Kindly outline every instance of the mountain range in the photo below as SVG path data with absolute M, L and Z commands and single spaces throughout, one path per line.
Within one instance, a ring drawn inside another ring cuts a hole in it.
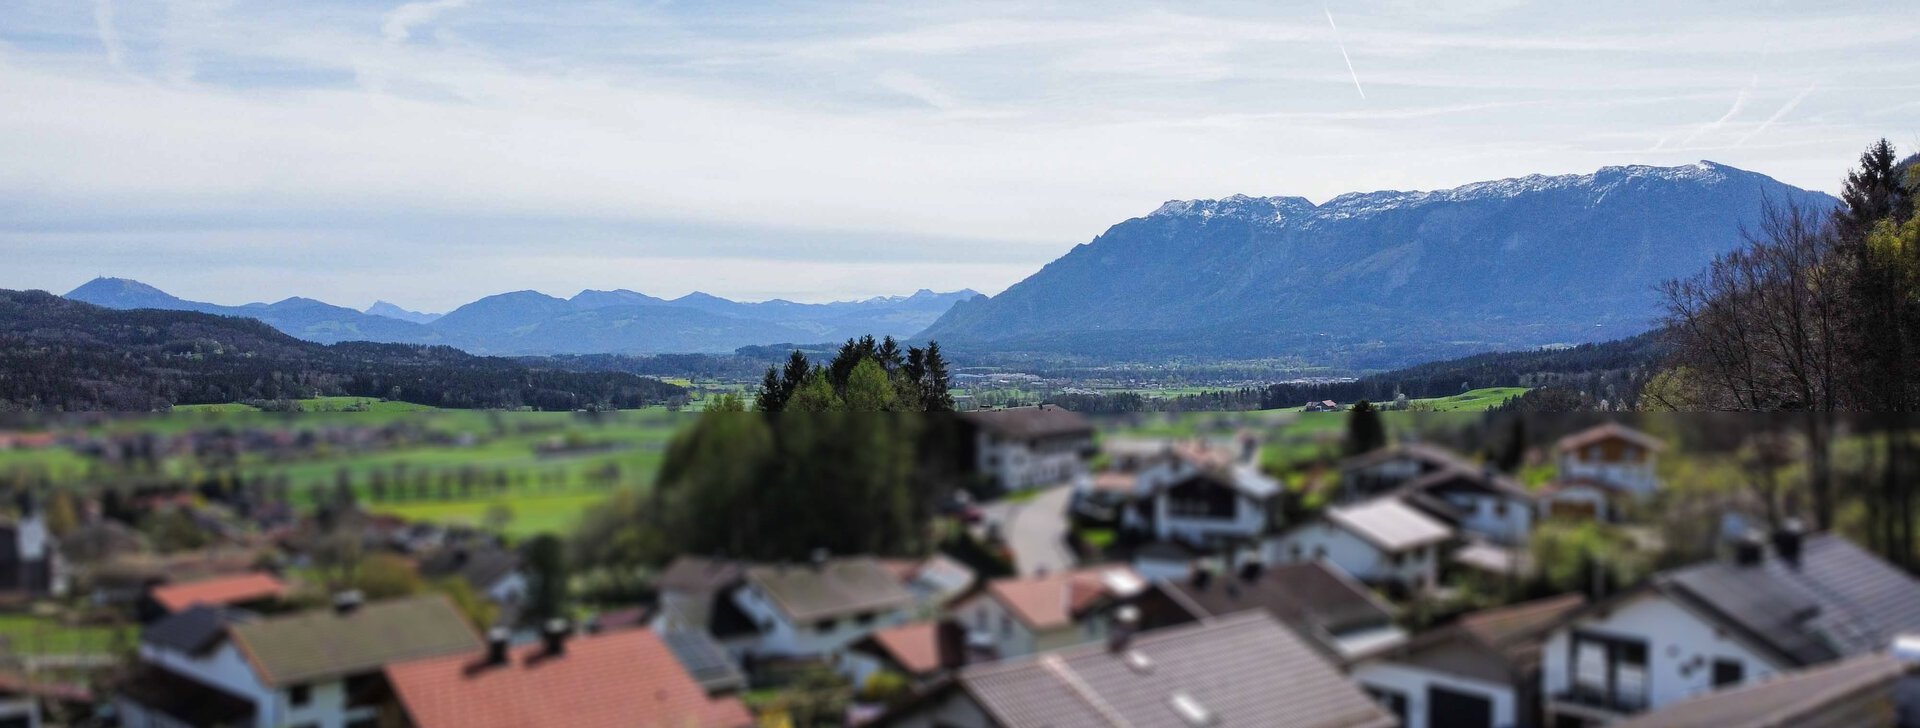
M 1678 167 L 1616 166 L 1589 174 L 1528 177 L 1477 183 L 1442 191 L 1351 193 L 1317 204 L 1301 197 L 1247 197 L 1167 202 L 1150 214 L 1118 223 L 1000 294 L 960 302 L 916 338 L 938 340 L 951 351 L 1030 352 L 1158 361 L 1187 356 L 1242 358 L 1299 355 L 1335 366 L 1385 368 L 1476 352 L 1611 340 L 1653 329 L 1662 310 L 1660 283 L 1700 272 L 1715 256 L 1739 247 L 1769 201 L 1830 209 L 1837 200 L 1740 169 L 1704 161 Z
M 744 346 L 791 342 L 833 341 L 870 334 L 904 338 L 924 329 L 957 301 L 979 296 L 972 290 L 944 293 L 921 290 L 911 295 L 819 304 L 786 301 L 738 302 L 699 292 L 668 300 L 629 290 L 587 290 L 566 299 L 529 290 L 487 296 L 442 315 L 413 312 L 382 300 L 363 312 L 306 298 L 232 306 L 185 300 L 135 280 L 101 277 L 73 289 L 66 298 L 115 309 L 180 310 L 257 319 L 293 337 L 321 343 L 348 341 L 450 345 L 475 354 L 502 355 L 578 354 L 727 353 Z

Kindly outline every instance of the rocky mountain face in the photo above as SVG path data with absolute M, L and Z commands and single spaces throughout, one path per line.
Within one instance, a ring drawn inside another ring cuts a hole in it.
M 936 339 L 955 351 L 1019 351 L 1128 358 L 1304 356 L 1336 365 L 1382 367 L 1479 351 L 1617 339 L 1652 329 L 1661 310 L 1660 282 L 1697 273 L 1715 256 L 1738 247 L 1766 204 L 1797 203 L 1827 209 L 1837 201 L 1748 171 L 1704 161 L 1680 167 L 1621 166 L 1581 175 L 1538 176 L 1477 183 L 1442 191 L 1352 193 L 1317 205 L 1301 197 L 1246 197 L 1168 202 L 1150 214 L 1115 225 L 997 296 L 963 301 L 916 338 Z
M 587 290 L 567 299 L 527 290 L 488 296 L 441 315 L 416 313 L 382 300 L 363 312 L 306 298 L 231 306 L 185 300 L 138 281 L 100 277 L 68 293 L 66 298 L 115 309 L 152 309 L 190 311 L 256 319 L 294 337 L 324 343 L 347 341 L 451 345 L 473 353 L 514 355 L 577 354 L 727 353 L 744 346 L 794 342 L 829 342 L 868 334 L 905 337 L 928 326 L 957 301 L 979 295 L 969 290 L 941 294 L 923 290 L 912 295 L 810 305 L 780 300 L 744 304 L 699 292 L 671 301 L 629 290 Z

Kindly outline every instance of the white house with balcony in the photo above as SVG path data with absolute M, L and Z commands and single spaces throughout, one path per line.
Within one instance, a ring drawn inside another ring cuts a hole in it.
M 356 598 L 343 599 L 336 607 L 265 619 L 234 609 L 200 605 L 169 616 L 145 628 L 139 650 L 140 668 L 118 686 L 115 702 L 126 728 L 173 728 L 181 726 L 220 726 L 268 728 L 370 728 L 378 724 L 386 692 L 383 667 L 391 662 L 474 651 L 482 645 L 457 608 L 444 597 L 436 595 L 360 605 Z
M 1284 564 L 1323 559 L 1361 581 L 1374 585 L 1393 585 L 1420 592 L 1437 586 L 1442 552 L 1456 538 L 1453 528 L 1396 498 L 1389 496 L 1346 506 L 1328 508 L 1321 519 L 1291 529 L 1266 541 L 1264 559 L 1269 563 Z
M 757 627 L 758 635 L 746 652 L 760 656 L 803 658 L 827 657 L 878 630 L 911 622 L 919 602 L 893 571 L 871 556 L 830 559 L 822 558 L 806 564 L 747 566 L 742 583 L 730 593 L 734 606 Z
M 1658 456 L 1665 447 L 1664 443 L 1651 435 L 1615 422 L 1610 422 L 1565 436 L 1555 446 L 1560 480 L 1575 481 L 1586 479 L 1608 484 L 1638 496 L 1650 495 L 1659 489 L 1660 483 L 1657 471 Z
M 1773 536 L 1771 547 L 1756 540 L 1739 543 L 1732 558 L 1661 572 L 1642 586 L 1584 609 L 1550 634 L 1542 651 L 1542 688 L 1550 725 L 1603 726 L 1648 710 L 1656 710 L 1717 690 L 1752 684 L 1783 673 L 1887 649 L 1903 635 L 1920 634 L 1920 582 L 1844 539 L 1826 534 L 1803 536 L 1790 529 Z
M 962 412 L 962 420 L 972 429 L 972 464 L 979 475 L 1003 491 L 1009 492 L 1072 482 L 1087 475 L 1087 462 L 1095 452 L 1094 429 L 1085 416 L 1053 405 Z

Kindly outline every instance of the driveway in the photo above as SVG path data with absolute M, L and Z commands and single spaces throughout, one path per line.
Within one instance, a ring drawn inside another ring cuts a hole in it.
M 1057 573 L 1074 567 L 1076 558 L 1065 542 L 1069 529 L 1067 511 L 1072 491 L 1071 484 L 1062 484 L 1042 490 L 1038 495 L 1020 502 L 1004 500 L 982 505 L 983 523 L 999 523 L 1002 535 L 1014 556 L 1016 570 L 1022 577 L 1042 573 Z

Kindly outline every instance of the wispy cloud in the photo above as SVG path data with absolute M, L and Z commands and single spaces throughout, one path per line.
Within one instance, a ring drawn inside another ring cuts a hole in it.
M 1776 123 L 1794 110 L 1817 88 L 1817 81 L 1810 84 L 1767 118 L 1763 122 L 1734 143 L 1731 148 L 1738 148 L 1766 131 Z
M 97 36 L 103 48 L 109 63 L 116 69 L 125 71 L 124 46 L 115 23 L 113 0 L 95 0 L 94 5 L 93 17 Z
M 1340 38 L 1337 27 L 1331 14 L 1330 9 L 1322 6 L 1333 34 L 1357 91 L 1362 99 L 1365 99 L 1365 94 L 1344 43 Z
M 401 5 L 386 13 L 382 25 L 383 37 L 390 43 L 403 43 L 408 40 L 414 28 L 429 22 L 444 12 L 467 6 L 471 0 L 425 0 Z

